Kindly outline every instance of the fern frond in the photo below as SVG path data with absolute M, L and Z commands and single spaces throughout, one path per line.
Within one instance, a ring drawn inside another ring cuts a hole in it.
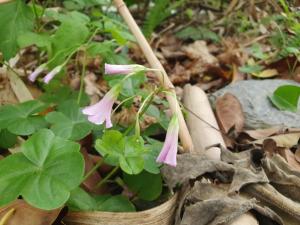
M 155 4 L 149 11 L 147 14 L 145 21 L 145 23 L 143 29 L 145 36 L 149 37 L 156 27 L 163 21 L 168 17 L 171 15 L 170 4 L 170 0 L 155 0 L 154 4 Z

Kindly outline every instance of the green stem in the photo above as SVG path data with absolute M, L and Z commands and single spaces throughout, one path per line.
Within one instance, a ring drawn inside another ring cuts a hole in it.
M 84 82 L 84 78 L 86 71 L 86 55 L 84 52 L 83 62 L 84 60 L 81 74 L 80 81 L 80 88 L 78 96 L 77 103 L 80 104 L 81 99 L 83 92 Z
M 103 164 L 103 160 L 101 160 L 103 159 L 99 160 L 95 166 L 89 171 L 88 172 L 84 177 L 82 181 L 83 182 L 89 177 Z
M 36 0 L 33 0 L 32 2 L 33 10 L 37 26 L 37 29 L 35 30 L 39 31 L 40 27 L 40 19 L 37 12 L 36 5 Z
M 111 171 L 110 172 L 107 176 L 102 179 L 96 186 L 96 187 L 100 187 L 109 179 L 118 171 L 119 167 L 118 165 L 117 167 L 116 167 Z

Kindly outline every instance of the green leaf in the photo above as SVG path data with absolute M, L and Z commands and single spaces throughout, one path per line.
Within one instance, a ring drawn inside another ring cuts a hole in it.
M 253 73 L 257 73 L 261 72 L 264 68 L 261 66 L 256 64 L 254 65 L 247 65 L 240 67 L 239 68 L 240 71 L 244 73 L 248 73 L 252 74 Z
M 117 45 L 112 41 L 104 41 L 102 42 L 91 42 L 87 47 L 87 52 L 90 56 L 94 57 L 98 55 L 102 56 L 105 59 L 109 57 L 113 54 L 114 50 L 114 47 Z
M 0 4 L 0 28 L 1 26 L 0 33 L 0 50 L 3 54 L 5 60 L 7 60 L 14 56 L 18 51 L 17 38 L 22 34 L 33 29 L 33 25 L 34 17 L 30 7 L 25 4 L 23 0 L 15 0 L 9 2 Z
M 147 150 L 148 150 L 144 155 L 144 159 L 145 163 L 144 168 L 147 172 L 151 173 L 156 174 L 160 173 L 160 169 L 158 168 L 162 165 L 161 164 L 156 162 L 156 160 L 163 146 L 163 143 L 154 139 L 150 138 L 146 138 L 146 139 L 148 143 L 146 146 Z
M 129 174 L 138 174 L 143 170 L 144 166 L 144 160 L 143 155 L 146 150 L 144 146 L 143 138 L 136 138 L 135 136 L 125 137 L 118 131 L 114 130 L 110 130 L 105 132 L 101 139 L 96 140 L 96 148 L 103 157 L 105 157 L 106 162 L 110 164 L 115 166 L 119 165 L 123 171 Z
M 51 47 L 50 36 L 47 34 L 41 34 L 30 32 L 26 32 L 18 37 L 18 44 L 20 48 L 22 48 L 33 45 L 36 45 L 37 47 L 44 48 L 49 51 L 49 50 Z
M 57 105 L 62 103 L 68 100 L 77 100 L 78 98 L 79 92 L 77 91 L 72 90 L 69 86 L 60 86 L 62 87 L 54 88 L 55 89 L 51 88 L 45 90 L 47 91 L 41 96 L 40 96 L 39 100 L 46 103 L 52 103 Z M 89 97 L 86 95 L 88 94 L 83 93 L 81 99 L 79 106 L 84 106 L 89 104 Z M 50 85 L 46 86 L 49 87 L 49 86 Z
M 51 55 L 47 65 L 50 69 L 52 69 L 56 66 L 62 64 L 70 54 L 71 54 L 84 43 L 87 39 L 89 35 L 89 31 L 85 24 L 83 23 L 76 23 L 73 21 L 65 20 L 64 19 L 62 23 L 59 27 L 53 36 L 51 37 L 52 49 Z
M 80 140 L 90 133 L 92 126 L 91 124 L 82 113 L 80 108 L 74 100 L 70 100 L 60 104 L 58 108 L 58 112 L 51 112 L 46 116 L 46 120 L 50 123 L 52 123 L 51 130 L 58 136 L 68 139 L 76 141 L 76 140 Z
M 143 200 L 150 201 L 152 201 L 156 199 L 161 195 L 162 191 L 162 179 L 160 174 L 152 174 L 145 171 L 143 171 L 143 172 L 137 175 L 129 175 L 125 173 L 123 174 L 124 180 L 124 181 L 132 191 L 136 192 L 138 197 Z
M 47 210 L 55 209 L 62 206 L 68 199 L 70 195 L 70 191 L 79 186 L 84 174 L 84 160 L 80 152 L 80 145 L 76 143 L 55 136 L 51 130 L 44 129 L 37 132 L 22 145 L 22 152 L 11 155 L 0 161 L 0 205 L 5 205 L 11 202 L 21 195 L 24 200 L 35 207 Z
M 6 129 L 2 129 L 1 131 L 0 129 L 0 148 L 2 148 L 6 149 L 12 147 L 16 144 L 17 138 L 18 137 L 14 134 L 13 134 Z
M 31 100 L 33 101 L 29 101 L 16 105 L 7 105 L 0 107 L 0 128 L 7 128 L 11 133 L 19 135 L 29 135 L 42 128 L 46 127 L 47 124 L 42 116 L 34 115 L 35 114 L 42 111 L 46 108 L 45 104 L 35 100 Z
M 125 196 L 119 195 L 112 196 L 108 195 L 102 195 L 96 197 L 97 205 L 97 210 L 101 211 L 112 212 L 132 212 L 136 211 L 134 206 Z
M 176 36 L 179 38 L 184 40 L 191 39 L 195 41 L 198 40 L 210 40 L 214 42 L 220 42 L 220 37 L 214 32 L 205 27 L 199 26 L 197 27 L 188 27 L 183 29 L 176 33 Z
M 147 79 L 144 72 L 142 71 L 133 75 L 124 81 L 123 84 L 121 92 L 122 95 L 126 97 L 130 97 L 137 94 L 139 91 L 140 86 L 147 81 Z M 118 75 L 110 76 L 108 75 L 104 77 L 106 81 L 107 80 L 108 80 L 109 86 L 112 87 L 118 83 L 120 83 L 120 80 L 124 78 L 124 75 Z
M 95 199 L 80 187 L 77 187 L 77 188 L 71 191 L 71 194 L 69 199 L 67 203 L 67 205 L 70 209 L 72 211 L 95 211 L 97 207 L 97 205 Z
M 286 110 L 294 112 L 297 112 L 298 104 L 300 93 L 300 88 L 299 86 L 291 85 L 285 85 L 278 87 L 274 92 L 272 96 L 269 97 L 271 101 L 278 109 L 282 110 Z
M 145 36 L 149 37 L 156 27 L 162 23 L 165 19 L 171 15 L 171 10 L 170 6 L 171 2 L 170 0 L 155 0 L 154 2 L 154 6 L 149 10 L 146 16 L 145 23 L 144 28 L 143 26 L 143 31 L 145 35 Z
M 67 203 L 68 207 L 73 211 L 97 211 L 120 212 L 134 212 L 135 208 L 133 204 L 124 196 L 120 195 L 113 196 L 109 195 L 94 196 L 89 194 L 82 189 L 80 188 L 75 188 L 71 193 L 70 199 L 69 199 Z
M 252 45 L 250 49 L 250 53 L 255 57 L 258 59 L 264 60 L 268 58 L 268 55 L 264 53 L 261 47 L 258 43 L 256 43 Z

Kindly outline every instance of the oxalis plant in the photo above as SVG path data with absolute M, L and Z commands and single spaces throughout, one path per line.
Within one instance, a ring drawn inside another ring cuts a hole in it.
M 117 124 L 112 123 L 111 118 L 113 107 L 117 101 L 127 79 L 140 73 L 152 70 L 140 65 L 115 65 L 105 64 L 105 75 L 123 74 L 123 78 L 116 83 L 112 87 L 99 102 L 93 105 L 81 108 L 75 100 L 66 100 L 52 108 L 51 112 L 45 113 L 45 109 L 49 109 L 49 104 L 36 100 L 26 102 L 16 105 L 5 105 L 0 108 L 1 143 L 10 145 L 1 147 L 13 147 L 17 135 L 25 140 L 20 146 L 16 153 L 8 155 L 0 161 L 0 205 L 6 205 L 21 196 L 24 200 L 35 207 L 48 210 L 58 208 L 66 204 L 75 210 L 134 211 L 134 205 L 125 197 L 121 195 L 111 196 L 93 196 L 84 191 L 80 186 L 94 171 L 104 163 L 114 167 L 96 186 L 101 187 L 115 175 L 122 173 L 114 182 L 122 187 L 127 186 L 140 199 L 150 201 L 157 199 L 162 194 L 162 181 L 159 169 L 161 162 L 175 167 L 178 141 L 178 119 L 176 113 L 171 117 L 164 144 L 141 134 L 140 121 L 143 115 L 148 110 L 158 93 L 163 92 L 170 94 L 167 90 L 157 87 L 145 97 L 136 114 L 135 124 L 122 129 L 118 128 Z M 95 149 L 102 158 L 91 170 L 84 174 L 85 161 L 80 150 L 81 146 L 77 141 L 81 140 L 99 127 L 103 128 L 101 135 L 95 135 Z M 40 74 L 40 66 L 28 77 L 31 81 Z M 44 77 L 51 77 L 49 81 L 53 78 L 56 71 L 51 71 Z M 126 98 L 116 108 L 133 98 Z
M 169 90 L 147 83 L 146 73 L 154 70 L 140 65 L 130 64 L 125 50 L 116 55 L 115 50 L 133 39 L 123 24 L 112 15 L 101 10 L 101 1 L 82 1 L 77 9 L 57 11 L 51 8 L 51 1 L 45 1 L 46 6 L 31 0 L 28 5 L 21 0 L 0 4 L 0 16 L 7 19 L 1 21 L 0 41 L 1 63 L 8 69 L 9 73 L 19 73 L 8 61 L 21 49 L 32 49 L 37 60 L 37 65 L 27 76 L 29 82 L 33 82 L 46 92 L 37 99 L 13 105 L 0 106 L 0 151 L 4 158 L 0 160 L 0 206 L 4 206 L 17 199 L 21 198 L 34 207 L 47 210 L 68 206 L 71 210 L 90 211 L 109 211 L 118 212 L 133 211 L 155 205 L 168 197 L 169 191 L 163 184 L 160 168 L 164 163 L 175 167 L 178 142 L 178 119 L 176 114 L 167 116 L 164 110 L 168 108 L 167 102 L 159 96 L 170 95 L 176 98 Z M 104 67 L 104 77 L 110 89 L 98 103 L 90 105 L 88 97 L 84 92 L 84 78 L 87 71 L 88 61 L 100 56 L 106 63 Z M 74 66 L 80 75 L 79 92 L 63 84 L 69 66 Z M 106 193 L 98 196 L 84 189 L 84 184 L 96 171 L 101 172 L 102 179 L 94 186 Z M 134 122 L 125 125 L 113 119 L 116 113 L 134 106 Z M 85 172 L 84 152 L 95 156 L 98 160 L 92 168 Z M 145 121 L 146 116 L 150 116 L 156 120 L 147 126 L 141 126 Z M 83 13 L 95 10 L 99 10 L 90 17 Z M 166 133 L 166 137 L 157 134 Z M 104 171 L 102 167 L 110 168 Z M 75 6 L 68 3 L 68 7 Z M 100 5 L 99 9 L 94 5 Z

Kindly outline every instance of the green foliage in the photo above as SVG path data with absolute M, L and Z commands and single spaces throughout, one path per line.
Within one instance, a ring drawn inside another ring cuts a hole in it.
M 146 150 L 144 146 L 144 142 L 142 138 L 134 136 L 124 137 L 122 133 L 118 131 L 114 130 L 110 130 L 105 132 L 101 139 L 96 139 L 96 150 L 104 157 L 106 162 L 112 165 L 120 166 L 122 170 L 129 174 L 138 174 L 143 170 L 144 166 L 144 160 L 143 155 Z
M 46 108 L 46 106 L 44 103 L 34 100 L 29 101 L 16 105 L 6 105 L 0 107 L 0 129 L 6 128 L 10 132 L 14 134 L 21 135 L 28 135 L 33 133 L 41 128 L 46 127 L 47 124 L 42 116 L 36 115 L 36 113 L 40 112 Z
M 220 42 L 220 37 L 214 32 L 207 28 L 202 26 L 197 26 L 199 27 L 187 27 L 183 29 L 176 33 L 176 36 L 179 38 L 184 40 L 191 39 L 195 41 L 196 40 L 209 40 L 215 42 Z
M 68 199 L 70 195 L 70 191 L 79 186 L 83 176 L 84 170 L 84 161 L 82 156 L 79 151 L 80 147 L 79 144 L 56 137 L 50 130 L 44 129 L 37 132 L 22 145 L 22 152 L 11 155 L 0 161 L 0 205 L 4 205 L 9 203 L 21 195 L 25 201 L 36 207 L 47 210 L 55 209 L 63 205 Z
M 89 194 L 82 189 L 80 188 L 75 188 L 71 193 L 70 199 L 68 200 L 67 204 L 69 208 L 73 211 L 98 211 L 121 212 L 131 212 L 135 211 L 135 207 L 134 206 L 126 197 L 121 195 L 117 195 L 113 196 L 109 195 L 93 196 Z
M 299 86 L 291 85 L 285 85 L 278 87 L 274 92 L 272 96 L 269 97 L 271 101 L 278 109 L 282 110 L 286 110 L 294 112 L 297 112 L 298 104 L 300 93 L 300 88 Z
M 249 50 L 250 50 L 250 54 L 256 58 L 262 60 L 264 60 L 268 58 L 268 55 L 265 53 L 263 51 L 261 47 L 258 43 L 254 43 L 256 44 L 253 44 Z
M 124 181 L 126 184 L 130 189 L 131 190 L 135 192 L 140 199 L 148 201 L 152 201 L 156 199 L 161 195 L 162 189 L 162 179 L 160 174 L 154 174 L 144 171 L 137 175 L 129 175 L 125 173 L 124 174 Z
M 171 15 L 172 10 L 174 10 L 184 2 L 183 0 L 173 2 L 170 0 L 154 0 L 154 6 L 150 8 L 146 16 L 144 25 L 143 29 L 143 33 L 144 33 L 148 38 L 158 25 L 159 25 L 167 18 Z
M 154 139 L 148 138 L 146 138 L 148 144 L 145 145 L 147 151 L 144 155 L 144 167 L 145 171 L 146 171 L 153 174 L 158 174 L 160 173 L 160 169 L 161 164 L 156 162 L 156 160 L 163 146 L 163 143 Z
M 47 64 L 50 69 L 51 69 L 58 65 L 64 63 L 67 58 L 70 54 L 74 53 L 82 44 L 84 44 L 87 39 L 89 35 L 89 31 L 85 24 L 83 23 L 74 23 L 74 21 L 70 21 L 64 20 L 55 33 L 52 37 L 51 40 L 52 47 L 51 51 L 50 58 Z
M 0 148 L 5 148 L 3 149 L 9 148 L 14 146 L 17 140 L 17 136 L 14 134 L 13 134 L 6 129 L 2 129 L 2 131 L 0 128 Z
M 42 33 L 26 32 L 18 37 L 18 44 L 20 48 L 23 48 L 28 46 L 35 45 L 40 48 L 43 49 L 44 49 L 49 52 L 51 52 L 51 41 L 50 36 L 46 33 Z
M 16 54 L 18 50 L 17 40 L 19 36 L 27 31 L 32 30 L 34 25 L 33 20 L 33 14 L 30 8 L 25 4 L 23 0 L 16 0 L 6 3 L 0 4 L 0 28 L 1 26 L 0 33 L 1 38 L 0 43 L 0 52 L 2 52 L 5 60 L 8 60 Z
M 135 74 L 124 81 L 122 86 L 121 95 L 122 95 L 127 98 L 135 95 L 139 92 L 139 87 L 144 83 L 148 80 L 147 79 L 145 75 L 145 72 L 142 71 Z M 124 75 L 117 75 L 111 76 L 107 75 L 109 76 L 105 76 L 105 80 L 107 80 L 109 84 L 110 87 L 112 87 L 116 84 L 120 82 L 124 77 Z
M 260 65 L 255 64 L 253 65 L 247 65 L 240 67 L 239 68 L 240 71 L 244 73 L 250 73 L 250 74 L 254 73 L 258 73 L 263 70 L 263 67 Z
M 108 4 L 109 1 L 107 0 L 64 0 L 63 3 L 64 7 L 69 10 L 82 10 L 82 9 L 90 7 L 99 5 Z
M 77 100 L 78 98 L 79 93 L 78 92 L 73 90 L 68 86 L 61 86 L 57 88 L 47 88 L 45 93 L 44 94 L 40 96 L 39 100 L 46 103 L 58 105 L 68 100 Z M 88 104 L 89 102 L 89 98 L 84 92 L 79 103 L 80 106 L 84 106 Z
M 54 134 L 63 138 L 69 139 L 75 141 L 80 140 L 90 133 L 91 129 L 92 129 L 92 125 L 86 118 L 82 113 L 77 103 L 73 100 L 69 100 L 59 105 L 58 110 L 50 113 L 45 117 L 47 121 L 52 124 L 51 129 L 54 133 Z

